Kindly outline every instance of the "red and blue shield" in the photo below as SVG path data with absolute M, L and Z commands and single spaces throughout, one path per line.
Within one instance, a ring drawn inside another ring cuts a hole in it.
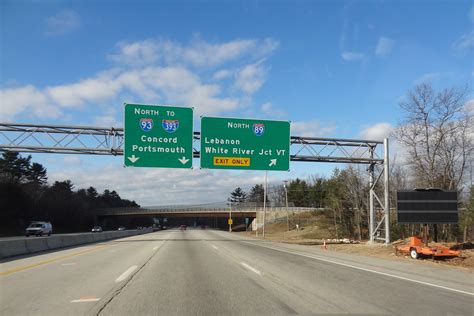
M 153 119 L 151 118 L 141 118 L 140 121 L 140 125 L 141 129 L 145 132 L 152 130 L 153 126 Z
M 256 136 L 260 136 L 264 134 L 265 129 L 264 124 L 253 124 L 252 128 L 254 133 Z
M 169 133 L 173 133 L 178 129 L 179 125 L 179 120 L 162 120 L 162 126 L 165 131 Z

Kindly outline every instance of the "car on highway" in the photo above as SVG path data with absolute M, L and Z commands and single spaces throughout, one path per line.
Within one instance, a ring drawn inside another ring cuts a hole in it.
M 92 232 L 102 232 L 103 230 L 101 226 L 94 226 L 91 231 Z
M 123 226 L 120 227 L 116 230 L 120 231 L 124 231 L 127 229 Z
M 25 236 L 28 237 L 31 235 L 40 236 L 46 235 L 50 236 L 52 233 L 53 227 L 52 229 L 52 224 L 49 222 L 37 221 L 33 221 L 35 222 L 31 222 L 29 226 L 27 227 L 25 232 Z

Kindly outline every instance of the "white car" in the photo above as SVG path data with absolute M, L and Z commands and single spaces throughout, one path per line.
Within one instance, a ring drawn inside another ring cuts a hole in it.
M 41 236 L 46 235 L 50 236 L 52 233 L 52 225 L 50 222 L 46 222 L 36 221 L 35 222 L 31 222 L 31 223 L 28 227 L 25 232 L 26 237 L 28 237 L 31 235 Z
M 101 226 L 94 226 L 91 231 L 92 232 L 101 232 L 103 231 Z

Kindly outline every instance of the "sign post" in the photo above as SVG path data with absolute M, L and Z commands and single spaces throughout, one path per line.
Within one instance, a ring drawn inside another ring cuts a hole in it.
M 201 168 L 218 169 L 289 171 L 290 151 L 290 122 L 286 121 L 278 121 L 247 119 L 202 117 L 201 122 Z
M 145 105 L 135 104 L 125 104 L 124 157 L 124 166 L 129 167 L 152 167 L 175 168 L 192 168 L 192 162 L 193 150 L 192 146 L 193 138 L 193 109 L 182 107 Z

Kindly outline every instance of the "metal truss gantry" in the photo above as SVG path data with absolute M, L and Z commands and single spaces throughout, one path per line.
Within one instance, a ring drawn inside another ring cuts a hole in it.
M 291 136 L 290 160 L 300 162 L 322 162 L 368 164 L 369 184 L 369 224 L 370 242 L 381 240 L 388 244 L 390 240 L 389 169 L 389 148 L 388 139 L 382 141 L 347 139 L 307 137 Z M 84 154 L 91 155 L 123 155 L 124 133 L 124 128 L 80 126 L 0 123 L 0 151 L 7 151 L 37 153 Z M 193 153 L 194 158 L 200 158 L 200 132 L 194 132 Z M 383 202 L 376 191 L 381 192 L 383 186 Z

